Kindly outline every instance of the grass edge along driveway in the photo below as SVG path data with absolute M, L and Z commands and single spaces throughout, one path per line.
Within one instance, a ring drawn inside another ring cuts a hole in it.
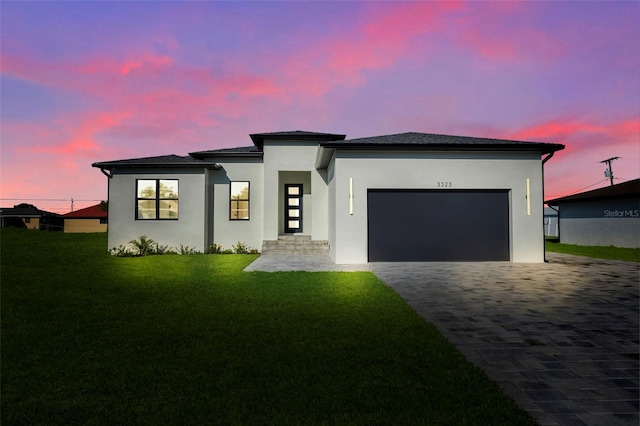
M 431 325 L 418 316 L 402 299 L 370 273 L 241 272 L 256 256 L 228 255 L 151 256 L 140 258 L 115 258 L 106 253 L 106 235 L 1 231 L 2 326 L 2 424 L 461 424 L 530 424 L 534 421 L 499 389 L 482 371 L 471 364 Z

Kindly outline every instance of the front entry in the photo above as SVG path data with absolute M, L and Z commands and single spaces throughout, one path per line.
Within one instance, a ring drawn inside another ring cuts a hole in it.
M 284 200 L 285 204 L 284 208 L 285 216 L 284 215 L 285 223 L 285 233 L 302 233 L 302 216 L 303 184 L 285 184 L 285 195 Z

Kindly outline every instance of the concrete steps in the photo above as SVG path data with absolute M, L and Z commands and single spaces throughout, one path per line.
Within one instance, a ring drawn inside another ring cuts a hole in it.
M 267 240 L 263 241 L 261 255 L 270 254 L 299 255 L 329 255 L 329 244 L 327 240 L 312 240 L 309 235 L 295 235 L 280 235 L 277 240 Z

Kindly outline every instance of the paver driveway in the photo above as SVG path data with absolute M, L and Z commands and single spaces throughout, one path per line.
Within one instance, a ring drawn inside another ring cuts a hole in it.
M 582 257 L 547 253 L 547 264 L 481 263 L 374 263 L 369 265 L 372 272 L 389 285 L 423 317 L 434 324 L 472 362 L 479 366 L 542 425 L 638 425 L 639 391 L 639 264 L 630 262 L 610 261 Z

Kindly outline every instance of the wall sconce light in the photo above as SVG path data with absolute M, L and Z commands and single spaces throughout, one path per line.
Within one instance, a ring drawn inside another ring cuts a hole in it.
M 531 214 L 530 195 L 530 180 L 528 177 L 526 180 L 526 190 L 527 210 L 527 215 L 530 216 Z
M 353 179 L 351 176 L 349 179 L 349 214 L 352 215 L 353 215 Z

